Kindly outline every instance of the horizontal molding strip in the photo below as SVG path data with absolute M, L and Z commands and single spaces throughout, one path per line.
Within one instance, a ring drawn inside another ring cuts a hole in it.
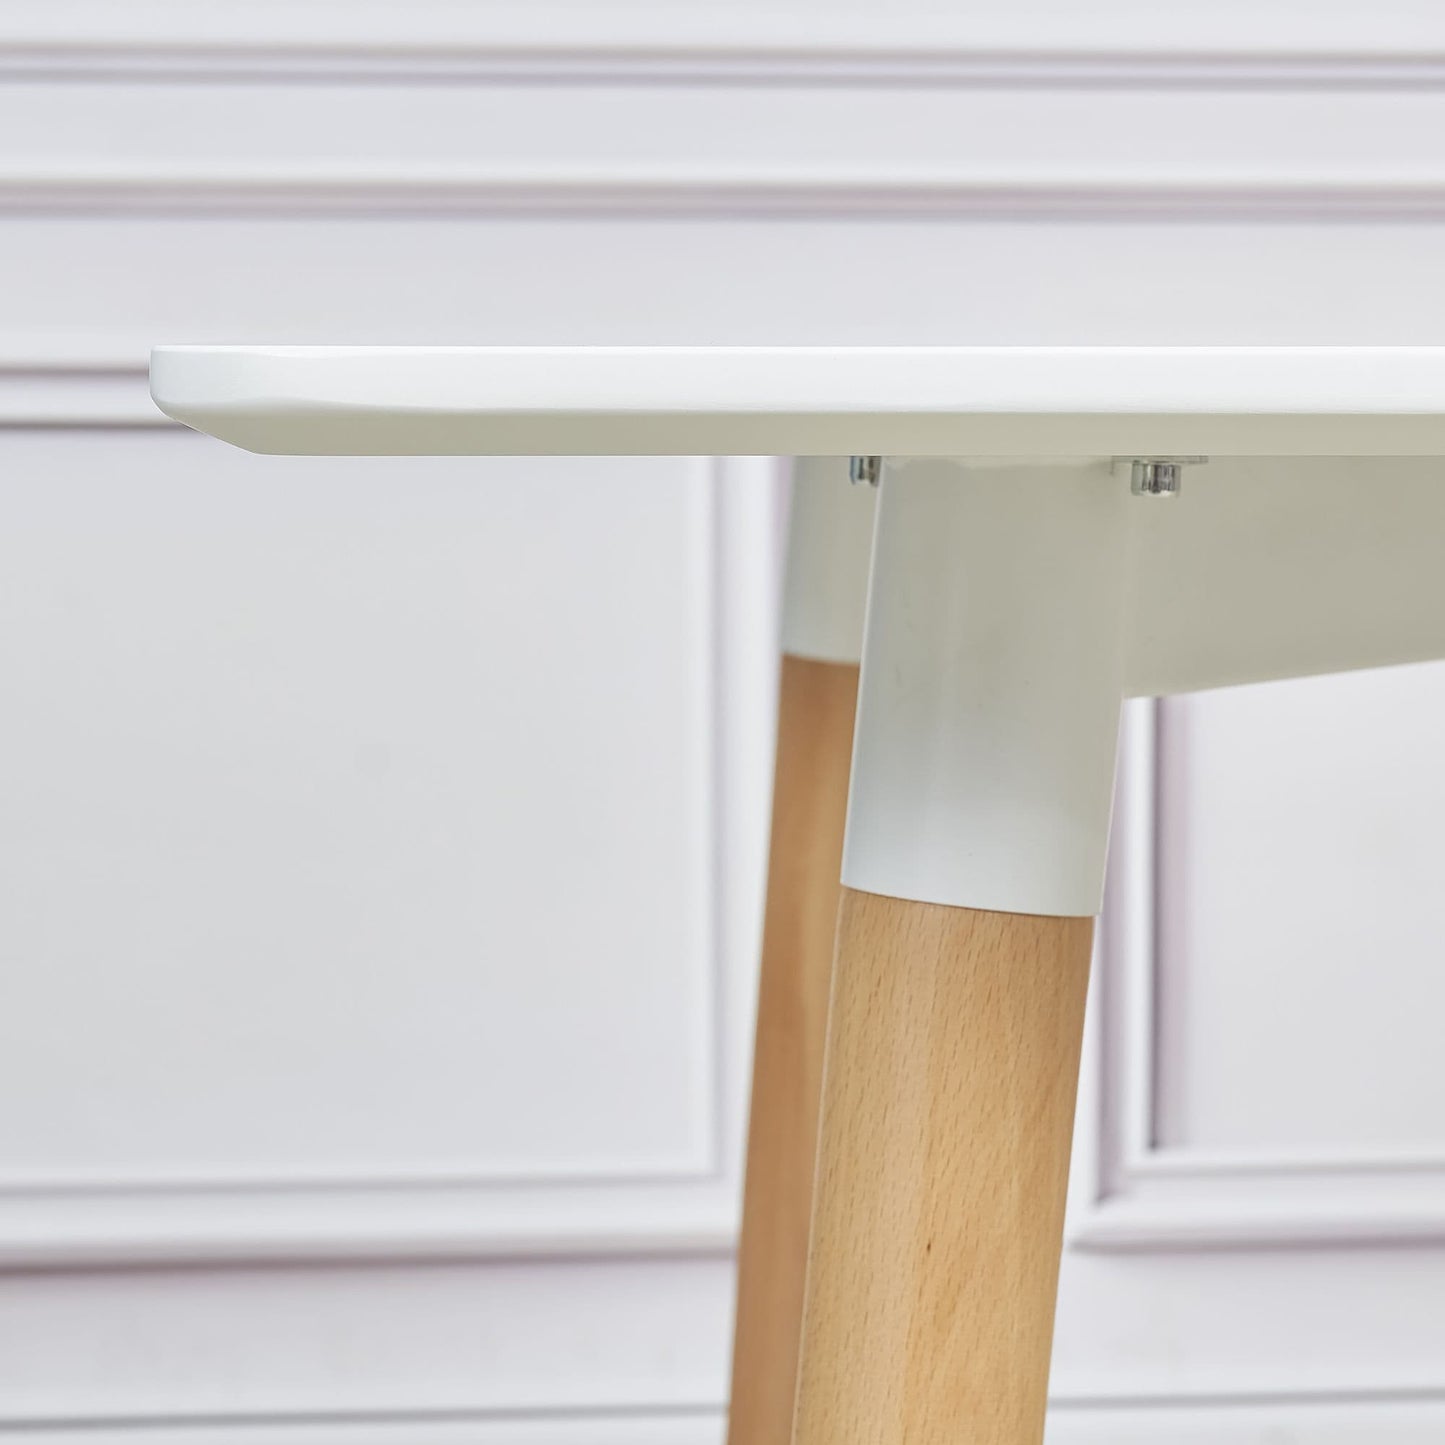
M 1438 85 L 1445 74 L 1445 17 L 1403 0 L 1367 7 L 1316 8 L 1302 26 L 1296 9 L 1277 2 L 1178 9 L 1103 2 L 1081 11 L 1030 3 L 949 13 L 903 4 L 872 14 L 811 5 L 688 7 L 629 4 L 464 6 L 433 0 L 406 5 L 301 0 L 285 7 L 199 6 L 179 0 L 137 0 L 123 7 L 99 0 L 34 0 L 10 5 L 0 23 L 0 74 L 154 78 L 345 76 L 406 83 L 428 77 L 591 80 L 606 83 L 715 80 L 726 83 L 1011 84 L 1412 87 Z
M 253 1440 L 261 1433 L 270 1442 L 337 1442 L 353 1432 L 358 1442 L 404 1442 L 408 1445 L 548 1445 L 681 1445 L 714 1445 L 722 1439 L 726 1408 L 715 1403 L 706 1405 L 637 1405 L 523 1409 L 324 1409 L 279 1413 L 238 1410 L 212 1414 L 108 1415 L 83 1413 L 64 1417 L 0 1417 L 0 1431 L 7 1439 L 51 1441 L 82 1433 L 88 1437 L 123 1435 L 136 1442 L 163 1441 L 168 1445 L 203 1445 L 232 1430 Z
M 0 1207 L 9 1200 L 81 1200 L 98 1195 L 161 1196 L 176 1194 L 197 1196 L 326 1195 L 351 1191 L 382 1194 L 420 1190 L 539 1190 L 604 1189 L 623 1186 L 666 1188 L 712 1185 L 726 1176 L 716 1160 L 710 1157 L 669 1169 L 640 1161 L 635 1167 L 620 1162 L 612 1167 L 559 1163 L 546 1167 L 516 1163 L 473 1168 L 414 1165 L 389 1171 L 351 1166 L 302 1170 L 211 1169 L 137 1171 L 129 1174 L 72 1171 L 60 1174 L 0 1172 Z
M 920 86 L 956 89 L 1081 87 L 1126 90 L 1425 90 L 1445 87 L 1445 57 L 1182 57 L 1168 54 L 1045 56 L 1011 53 L 988 55 L 923 51 L 718 52 L 683 48 L 615 52 L 536 48 L 489 51 L 447 50 L 424 54 L 379 50 L 257 48 L 96 50 L 0 48 L 0 80 L 199 82 L 339 81 L 400 86 L 442 82 L 619 86 L 708 84 L 735 88 L 834 86 L 884 89 Z
M 390 1222 L 353 1224 L 341 1210 L 321 1223 L 227 1218 L 209 1226 L 204 1219 L 172 1226 L 163 1221 L 131 1229 L 104 1221 L 70 1230 L 53 1228 L 15 1229 L 0 1217 L 0 1270 L 67 1271 L 95 1269 L 298 1264 L 414 1263 L 420 1261 L 464 1261 L 713 1257 L 731 1255 L 737 1243 L 737 1222 L 725 1208 L 681 1213 L 665 1201 L 635 1212 L 636 1218 L 594 1221 L 580 1205 L 575 1220 L 547 1226 L 522 1219 L 461 1223 L 410 1217 L 401 1209 Z
M 849 173 L 829 169 L 745 170 L 599 168 L 573 171 L 412 167 L 357 169 L 330 166 L 254 169 L 209 167 L 29 171 L 0 168 L 0 212 L 52 214 L 376 215 L 453 213 L 508 216 L 579 216 L 600 218 L 789 216 L 846 219 L 885 216 L 955 219 L 1400 220 L 1445 218 L 1445 171 L 1393 177 L 1374 172 L 1302 175 L 1212 174 L 1190 178 L 1142 173 L 1042 176 L 961 171 L 911 174 L 894 169 Z
M 648 1442 L 672 1437 L 657 1431 L 672 1425 L 680 1438 L 713 1439 L 725 1422 L 726 1402 L 709 1400 L 700 1402 L 604 1404 L 533 1408 L 416 1406 L 390 1409 L 334 1407 L 279 1412 L 238 1409 L 196 1414 L 191 1412 L 126 1414 L 77 1412 L 65 1415 L 0 1415 L 0 1431 L 8 1436 L 53 1438 L 58 1432 L 117 1433 L 175 1441 L 212 1438 L 221 1430 L 265 1431 L 270 1440 L 307 1439 L 305 1432 L 325 1430 L 328 1442 L 350 1428 L 367 1440 L 396 1437 L 421 1443 L 481 1439 L 530 1440 L 536 1430 L 548 1441 L 608 1442 L 630 1428 Z M 1049 1412 L 1056 1420 L 1109 1418 L 1148 1420 L 1161 1413 L 1252 1416 L 1261 1411 L 1316 1410 L 1397 1410 L 1408 1406 L 1445 1412 L 1445 1392 L 1435 1386 L 1366 1389 L 1127 1393 L 1050 1395 Z
M 1424 1146 L 1413 1151 L 1383 1148 L 1352 1153 L 1316 1154 L 1307 1152 L 1269 1151 L 1229 1153 L 1178 1147 L 1154 1148 L 1140 1151 L 1128 1164 L 1129 1178 L 1204 1179 L 1305 1177 L 1327 1180 L 1336 1176 L 1437 1175 L 1445 1181 L 1445 1155 Z
M 1068 1235 L 1069 1247 L 1102 1253 L 1158 1253 L 1310 1247 L 1337 1248 L 1368 1246 L 1437 1245 L 1445 1241 L 1445 1195 L 1433 1202 L 1333 1199 L 1314 1209 L 1301 1204 L 1241 1201 L 1202 1194 L 1194 1198 L 1154 1199 L 1122 1194 L 1092 1210 Z

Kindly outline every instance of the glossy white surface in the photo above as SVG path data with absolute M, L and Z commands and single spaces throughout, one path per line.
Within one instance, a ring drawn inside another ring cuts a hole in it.
M 935 902 L 1022 912 L 1072 914 L 1096 911 L 1102 887 L 1115 714 L 1123 696 L 1149 696 L 1445 657 L 1445 459 L 1225 458 L 1187 469 L 1183 493 L 1165 500 L 1130 496 L 1126 470 L 1103 461 L 1050 465 L 934 459 L 894 460 L 882 479 L 844 881 L 864 890 Z
M 1186 470 L 1183 493 L 1170 499 L 1136 498 L 1129 515 L 1135 531 L 1125 643 L 1127 692 L 1144 696 L 1445 657 L 1445 459 L 1439 458 L 1218 458 Z
M 1016 456 L 1142 452 L 1277 455 L 1411 455 L 1445 453 L 1445 347 L 877 347 L 621 346 L 473 347 L 161 346 L 152 353 L 151 390 L 160 409 L 191 426 L 257 452 L 320 454 L 864 454 Z
M 784 653 L 820 661 L 857 664 L 861 657 L 877 491 L 873 485 L 850 483 L 846 457 L 803 457 L 794 461 L 782 605 L 781 642 Z
M 1129 517 L 1139 503 L 1112 479 L 1108 463 L 983 465 L 922 459 L 895 465 L 881 485 L 855 741 L 842 881 L 854 889 L 935 903 L 1032 914 L 1089 915 L 1098 911 L 1102 896 L 1124 660 L 1122 633 L 1128 590 Z

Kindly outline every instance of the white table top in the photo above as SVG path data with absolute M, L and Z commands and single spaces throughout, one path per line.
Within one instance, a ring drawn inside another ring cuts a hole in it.
M 622 347 L 245 346 L 158 346 L 151 357 L 151 392 L 163 412 L 193 427 L 256 452 L 304 454 L 837 454 L 1031 456 L 1153 454 L 1397 456 L 1445 455 L 1445 348 Z

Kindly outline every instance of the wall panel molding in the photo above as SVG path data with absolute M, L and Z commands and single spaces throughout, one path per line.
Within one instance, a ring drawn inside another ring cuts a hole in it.
M 31 0 L 0 15 L 0 130 L 29 125 L 33 141 L 0 152 L 0 209 L 20 214 L 617 216 L 1196 219 L 1434 219 L 1445 215 L 1445 163 L 1431 138 L 1445 126 L 1445 16 L 1411 5 L 1316 7 L 1306 27 L 1283 5 L 1170 8 L 1107 4 L 1076 15 L 1060 6 L 852 9 L 799 0 L 792 5 L 606 7 L 421 4 L 194 5 Z
M 131 1445 L 234 1445 L 264 1439 L 270 1445 L 720 1445 L 725 1431 L 725 1413 L 715 1408 L 703 1411 L 669 1410 L 522 1415 L 508 1414 L 435 1414 L 320 1417 L 316 1420 L 270 1419 L 150 1421 L 99 1420 L 65 1424 L 0 1424 L 8 1438 L 20 1445 L 80 1445 L 100 1439 L 124 1440 Z
M 27 172 L 0 162 L 0 211 L 24 214 L 203 216 L 341 216 L 357 218 L 446 214 L 473 216 L 616 219 L 695 217 L 725 220 L 761 217 L 836 219 L 883 217 L 944 220 L 1327 221 L 1401 222 L 1445 219 L 1445 167 L 1393 180 L 1370 168 L 1312 177 L 1290 169 L 1181 179 L 1159 172 L 1092 169 L 1041 176 L 969 169 L 910 172 L 907 164 L 864 171 L 826 162 L 813 166 L 637 166 L 629 164 L 523 168 L 415 164 L 386 168 L 332 164 L 181 167 L 168 165 L 50 166 Z
M 1036 85 L 1383 88 L 1434 86 L 1445 76 L 1445 24 L 1425 8 L 1397 0 L 1365 9 L 1341 4 L 1316 6 L 1302 25 L 1296 8 L 1277 3 L 1164 10 L 1112 1 L 1081 12 L 1035 3 L 1004 7 L 895 6 L 882 13 L 811 5 L 714 7 L 636 4 L 597 11 L 558 5 L 459 6 L 435 0 L 409 5 L 311 0 L 286 6 L 188 5 L 175 0 L 138 0 L 123 7 L 86 0 L 29 0 L 0 17 L 0 76 L 170 79 L 300 77 L 398 83 L 438 77 L 629 84 L 836 84 L 988 86 Z
M 218 1445 L 262 1434 L 273 1445 L 467 1445 L 714 1445 L 726 1429 L 726 1409 L 710 1402 L 687 1405 L 510 1409 L 341 1410 L 278 1414 L 239 1411 L 207 1416 L 25 1418 L 0 1416 L 0 1428 L 12 1440 L 62 1445 L 94 1438 L 97 1432 L 141 1445 Z M 1354 1445 L 1365 1439 L 1387 1445 L 1424 1445 L 1445 1435 L 1445 1397 L 1438 1392 L 1401 1390 L 1359 1394 L 1262 1394 L 1228 1397 L 1146 1396 L 1088 1401 L 1051 1400 L 1048 1430 L 1049 1445 L 1154 1445 L 1162 1439 L 1182 1445 L 1271 1445 L 1283 1439 L 1306 1439 L 1324 1445 Z
M 262 1436 L 273 1445 L 434 1445 L 719 1445 L 725 1425 L 725 1412 L 716 1406 L 651 1408 L 643 1405 L 622 1408 L 503 1410 L 334 1411 L 307 1415 L 235 1413 L 216 1416 L 156 1418 L 77 1417 L 65 1420 L 0 1419 L 0 1427 L 10 1439 L 65 1445 L 72 1440 L 94 1439 L 97 1432 L 138 1445 L 210 1445 Z
M 699 1067 L 709 1082 L 694 1147 L 670 1169 L 619 1160 L 617 1168 L 580 1168 L 563 1158 L 552 1168 L 515 1169 L 492 1159 L 442 1174 L 410 1169 L 274 1177 L 240 1168 L 221 1176 L 149 1177 L 116 1172 L 85 1179 L 12 1178 L 0 1181 L 0 1268 L 61 1269 L 249 1263 L 718 1255 L 732 1249 L 737 1228 L 739 1139 L 746 1112 L 746 1038 L 751 1034 L 734 977 L 749 977 L 753 951 L 751 879 L 760 835 L 755 818 L 721 816 L 717 789 L 740 790 L 742 775 L 759 767 L 757 740 L 734 735 L 753 726 L 755 677 L 737 678 L 740 660 L 755 656 L 759 633 L 772 634 L 768 602 L 733 605 L 733 574 L 767 556 L 775 528 L 772 463 L 768 458 L 703 461 L 702 514 L 687 543 L 700 550 L 692 571 L 700 590 L 697 658 L 708 726 L 701 780 L 710 827 L 700 855 L 704 894 L 700 993 L 706 1013 L 697 1047 Z M 181 444 L 208 445 L 155 410 L 146 390 L 146 369 L 97 345 L 15 351 L 0 360 L 0 429 L 53 428 L 60 448 L 66 433 L 89 428 L 159 427 Z M 720 695 L 734 699 L 733 709 L 719 711 Z
M 1436 1396 L 1414 1397 L 1405 1394 L 1366 1400 L 1307 1398 L 1199 1400 L 1131 1406 L 1102 1405 L 1085 1409 L 1056 1409 L 1049 1414 L 1048 1445 L 1200 1445 L 1277 1445 L 1290 1440 L 1319 1445 L 1430 1445 L 1445 1434 L 1445 1401 Z
M 1155 1125 L 1158 856 L 1158 702 L 1150 699 L 1128 703 L 1120 756 L 1120 777 L 1104 938 L 1099 952 L 1105 1066 L 1101 1089 L 1096 1201 L 1079 1220 L 1070 1242 L 1081 1248 L 1111 1251 L 1154 1251 L 1281 1246 L 1437 1244 L 1445 1240 L 1445 1155 L 1422 1150 L 1339 1153 L 1224 1152 L 1160 1146 Z

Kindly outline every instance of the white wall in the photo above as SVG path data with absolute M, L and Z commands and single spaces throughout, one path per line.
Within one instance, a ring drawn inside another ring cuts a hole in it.
M 689 1445 L 717 1440 L 725 1390 L 732 1245 L 768 772 L 779 489 L 769 461 L 304 461 L 248 458 L 163 425 L 144 396 L 144 351 L 154 340 L 1423 341 L 1445 338 L 1445 20 L 1410 4 L 1138 6 L 551 5 L 29 1 L 0 14 L 0 678 L 0 1424 L 21 1438 L 336 1445 Z M 1445 1433 L 1445 1070 L 1437 1047 L 1441 671 L 1420 669 L 1141 706 L 1132 716 L 1109 914 L 1101 948 L 1056 1363 L 1052 1443 L 1435 1442 Z

